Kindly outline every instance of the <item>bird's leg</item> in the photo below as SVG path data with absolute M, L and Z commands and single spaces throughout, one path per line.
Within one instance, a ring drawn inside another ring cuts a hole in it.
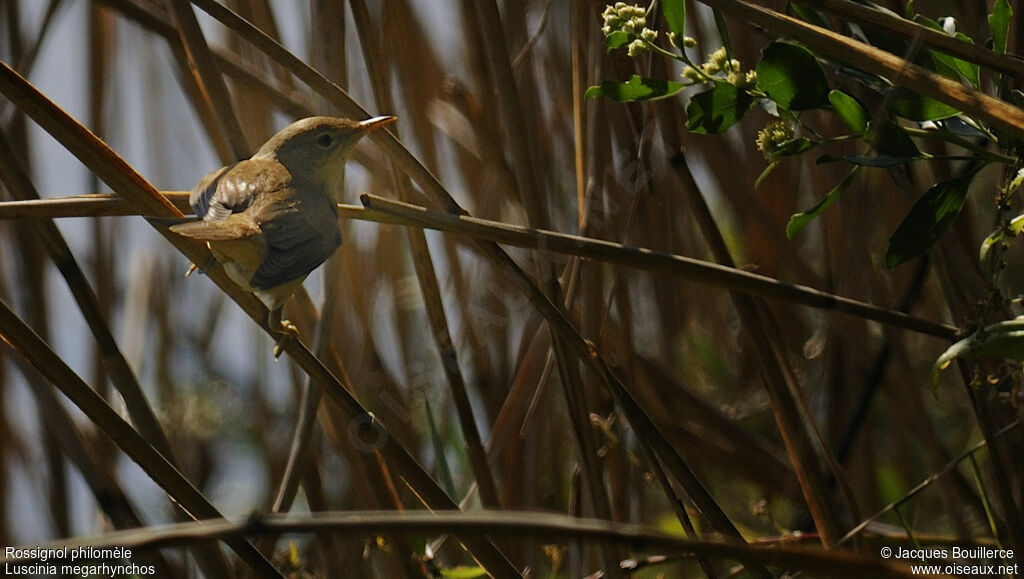
M 270 310 L 268 316 L 268 326 L 275 335 L 275 345 L 273 353 L 275 359 L 279 358 L 287 341 L 297 338 L 298 334 L 298 330 L 296 326 L 289 321 L 282 319 L 283 307 L 279 307 Z
M 217 260 L 212 254 L 203 266 L 199 266 L 195 263 L 191 263 L 189 268 L 185 274 L 185 278 L 191 276 L 194 272 L 199 271 L 200 274 L 205 274 L 207 270 L 215 264 Z

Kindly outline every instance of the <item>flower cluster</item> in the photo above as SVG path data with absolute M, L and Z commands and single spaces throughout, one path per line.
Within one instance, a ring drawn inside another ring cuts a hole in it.
M 695 81 L 704 81 L 712 77 L 718 77 L 733 85 L 742 88 L 756 84 L 756 70 L 743 71 L 740 62 L 736 59 L 730 58 L 724 46 L 710 54 L 706 62 L 698 70 L 688 66 L 682 72 L 683 77 Z
M 758 132 L 756 140 L 756 146 L 762 153 L 766 159 L 770 159 L 775 151 L 783 144 L 793 139 L 794 135 L 794 131 L 793 126 L 788 122 L 782 119 L 771 122 Z
M 602 14 L 604 25 L 601 30 L 606 36 L 617 31 L 622 31 L 631 36 L 638 36 L 646 27 L 646 9 L 637 5 L 628 5 L 624 2 L 618 2 L 614 5 L 608 5 Z
M 675 48 L 691 48 L 697 45 L 696 39 L 688 36 L 684 36 L 681 43 L 678 37 L 674 32 L 669 32 L 667 35 L 669 41 Z
M 618 2 L 613 5 L 608 5 L 602 14 L 604 24 L 602 31 L 606 37 L 617 32 L 624 32 L 631 40 L 627 47 L 629 56 L 633 57 L 648 51 L 657 38 L 657 31 L 647 28 L 646 23 L 647 12 L 643 7 L 636 5 L 629 5 L 624 2 Z

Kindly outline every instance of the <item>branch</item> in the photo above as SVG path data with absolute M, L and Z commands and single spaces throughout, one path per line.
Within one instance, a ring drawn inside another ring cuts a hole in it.
M 693 282 L 821 309 L 831 310 L 948 340 L 956 339 L 959 331 L 957 327 L 909 315 L 902 312 L 826 292 L 808 286 L 787 283 L 770 277 L 693 258 L 586 237 L 520 226 L 432 210 L 371 195 L 362 195 L 364 207 L 342 204 L 337 205 L 341 218 L 432 229 L 518 247 L 546 250 L 624 266 L 679 275 Z M 137 214 L 128 204 L 113 194 L 98 194 L 32 201 L 0 203 L 0 219 L 104 216 Z M 189 211 L 186 192 L 165 192 L 166 199 L 185 212 Z
M 217 519 L 109 533 L 95 537 L 60 541 L 31 547 L 31 549 L 64 548 L 127 548 L 137 550 L 268 534 L 329 534 L 361 540 L 368 536 L 401 534 L 418 536 L 448 533 L 520 539 L 527 538 L 554 542 L 577 541 L 610 541 L 627 545 L 636 550 L 691 553 L 739 561 L 747 565 L 767 565 L 836 577 L 912 577 L 910 570 L 904 566 L 839 551 L 826 551 L 785 545 L 691 540 L 640 525 L 574 517 L 553 513 L 486 511 L 474 513 L 444 512 L 347 511 L 256 515 L 243 523 Z M 32 562 L 27 558 L 3 558 L 3 564 Z

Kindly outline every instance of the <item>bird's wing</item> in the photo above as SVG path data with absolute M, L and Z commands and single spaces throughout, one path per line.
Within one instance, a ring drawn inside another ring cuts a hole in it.
M 288 188 L 291 176 L 279 163 L 267 160 L 246 160 L 219 169 L 204 176 L 191 193 L 189 203 L 200 220 L 172 226 L 170 230 L 185 236 L 206 241 L 219 241 L 248 238 L 262 233 L 258 224 L 246 209 L 261 197 Z
M 288 179 L 287 171 L 276 162 L 267 160 L 244 160 L 219 169 L 204 176 L 192 191 L 189 201 L 196 215 L 205 221 L 220 221 L 245 210 L 261 191 L 271 190 L 281 185 L 280 181 Z
M 293 280 L 303 278 L 329 258 L 341 244 L 341 235 L 337 222 L 337 211 L 335 205 L 327 198 L 313 198 L 305 197 L 299 200 L 293 199 L 272 203 L 255 213 L 254 218 L 260 225 L 267 248 L 267 254 L 249 283 L 254 287 L 262 289 L 271 288 Z M 303 203 L 301 211 L 297 203 Z
M 311 184 L 301 185 L 292 182 L 292 177 L 281 163 L 267 159 L 249 159 L 221 169 L 204 177 L 192 192 L 190 202 L 194 210 L 204 220 L 172 226 L 171 231 L 203 241 L 221 242 L 258 237 L 263 258 L 249 282 L 253 288 L 268 289 L 304 277 L 326 260 L 342 242 L 338 227 L 336 207 L 327 195 L 313 190 Z M 220 244 L 220 250 L 230 253 L 226 245 Z

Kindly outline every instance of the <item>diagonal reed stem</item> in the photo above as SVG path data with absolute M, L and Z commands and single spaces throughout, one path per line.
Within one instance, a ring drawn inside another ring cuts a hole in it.
M 0 92 L 60 142 L 73 154 L 117 192 L 138 212 L 163 218 L 179 218 L 183 215 L 140 175 L 104 143 L 47 98 L 5 63 L 0 62 Z M 389 463 L 399 469 L 407 483 L 428 506 L 437 509 L 457 509 L 456 503 L 443 492 L 406 449 L 386 431 L 299 340 L 288 340 L 283 350 L 339 405 L 351 422 L 383 440 L 377 449 Z M 229 279 L 221 266 L 217 264 L 207 269 L 206 275 L 231 298 L 267 333 L 275 332 L 267 324 L 267 309 L 254 295 L 241 289 Z M 519 572 L 510 563 L 489 541 L 476 537 L 459 538 L 491 573 L 503 577 L 519 576 Z M 207 263 L 211 261 L 208 249 L 202 244 L 171 233 L 166 226 L 151 222 L 159 233 L 194 263 Z

